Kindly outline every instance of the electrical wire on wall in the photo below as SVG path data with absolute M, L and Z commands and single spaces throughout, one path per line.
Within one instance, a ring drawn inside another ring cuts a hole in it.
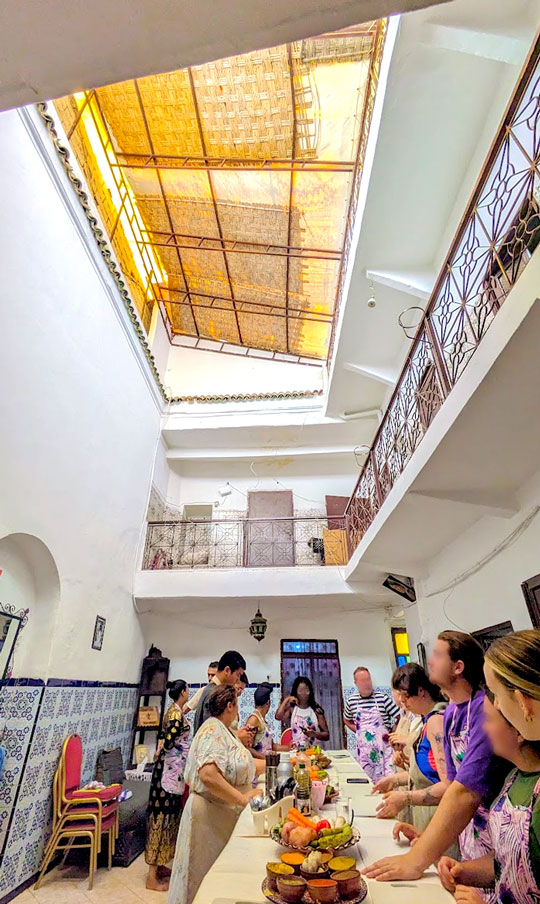
M 443 603 L 442 610 L 447 620 L 458 629 L 467 633 L 467 629 L 457 624 L 447 613 L 446 607 L 453 593 L 456 588 L 479 572 L 499 555 L 512 546 L 534 521 L 540 511 L 540 505 L 536 505 L 532 510 L 509 535 L 474 565 L 457 576 L 445 585 L 427 593 L 423 594 L 423 599 L 428 599 L 448 591 Z

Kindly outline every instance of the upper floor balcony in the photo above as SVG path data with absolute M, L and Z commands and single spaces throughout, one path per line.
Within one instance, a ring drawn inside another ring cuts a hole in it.
M 242 519 L 155 521 L 148 524 L 143 564 L 145 570 L 196 568 L 256 568 L 345 565 L 349 557 L 344 518 L 305 517 L 250 519 L 246 517 Z
M 366 535 L 391 491 L 406 468 L 437 415 L 465 373 L 540 241 L 540 36 L 537 36 L 511 99 L 425 309 L 413 308 L 404 313 L 402 325 L 412 341 L 406 360 L 346 510 L 347 529 L 350 547 L 353 551 Z

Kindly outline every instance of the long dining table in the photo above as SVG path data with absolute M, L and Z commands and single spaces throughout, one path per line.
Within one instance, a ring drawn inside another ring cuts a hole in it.
M 252 813 L 249 805 L 241 814 L 229 842 L 204 879 L 193 904 L 269 904 L 260 889 L 266 874 L 266 862 L 277 860 L 284 850 L 268 837 L 255 835 Z M 354 825 L 360 833 L 359 844 L 345 852 L 357 859 L 359 869 L 383 857 L 406 852 L 408 844 L 395 842 L 392 835 L 394 820 L 376 818 L 376 807 L 382 798 L 372 794 L 372 784 L 347 783 L 347 778 L 366 778 L 365 773 L 347 750 L 325 751 L 333 762 L 329 770 L 329 782 L 340 790 L 339 803 L 349 800 L 354 814 Z M 419 881 L 383 883 L 367 879 L 368 893 L 365 899 L 366 904 L 447 904 L 454 899 L 440 884 L 435 868 L 431 868 Z M 321 812 L 322 818 L 334 815 L 337 804 L 328 804 Z

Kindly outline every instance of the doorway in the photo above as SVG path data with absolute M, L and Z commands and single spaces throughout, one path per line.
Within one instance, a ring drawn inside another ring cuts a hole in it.
M 329 730 L 329 741 L 321 745 L 336 750 L 344 748 L 343 703 L 343 698 L 338 644 L 337 640 L 306 640 L 284 639 L 281 643 L 281 684 L 283 697 L 289 696 L 295 678 L 300 675 L 309 678 L 313 685 L 316 700 L 324 710 Z
M 248 518 L 246 522 L 245 567 L 274 567 L 294 565 L 294 541 L 293 498 L 291 491 L 248 491 Z

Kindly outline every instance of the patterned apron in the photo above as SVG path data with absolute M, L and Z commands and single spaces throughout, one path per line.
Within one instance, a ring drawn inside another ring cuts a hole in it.
M 300 710 L 299 707 L 295 706 L 292 713 L 291 720 L 291 726 L 293 742 L 293 746 L 297 749 L 303 747 L 308 748 L 315 742 L 304 733 L 306 729 L 311 728 L 318 732 L 319 726 L 316 714 L 312 708 L 308 707 L 304 710 Z
M 490 831 L 492 848 L 495 854 L 495 869 L 496 879 L 495 883 L 496 899 L 503 904 L 538 904 L 540 900 L 540 889 L 535 878 L 531 864 L 529 844 L 531 818 L 533 809 L 540 790 L 540 778 L 536 783 L 530 803 L 528 807 L 512 806 L 509 797 L 509 791 L 517 774 L 514 770 L 509 777 L 501 793 L 491 808 L 488 822 Z
M 356 758 L 372 782 L 376 783 L 380 778 L 393 772 L 392 761 L 392 749 L 388 742 L 384 740 L 384 736 L 388 734 L 381 715 L 377 708 L 366 710 L 359 707 L 356 714 Z
M 176 740 L 174 747 L 170 750 L 165 751 L 163 763 L 163 771 L 161 783 L 163 790 L 172 794 L 183 795 L 185 791 L 184 772 L 189 751 L 191 744 L 188 735 L 188 731 L 185 734 Z
M 264 754 L 269 753 L 273 751 L 273 739 L 272 734 L 266 722 L 258 711 L 254 711 L 253 715 L 255 715 L 259 721 L 260 727 L 256 735 L 256 743 L 253 745 L 255 750 Z
M 473 817 L 467 825 L 459 835 L 459 845 L 462 860 L 473 860 L 492 852 L 491 836 L 488 824 L 489 810 L 484 804 L 480 802 Z M 469 744 L 469 730 L 471 699 L 469 701 L 465 728 L 458 734 L 453 734 L 457 709 L 455 707 L 449 732 L 449 738 L 452 761 L 457 772 L 464 758 Z M 478 889 L 486 900 L 495 904 L 496 896 L 492 890 Z

